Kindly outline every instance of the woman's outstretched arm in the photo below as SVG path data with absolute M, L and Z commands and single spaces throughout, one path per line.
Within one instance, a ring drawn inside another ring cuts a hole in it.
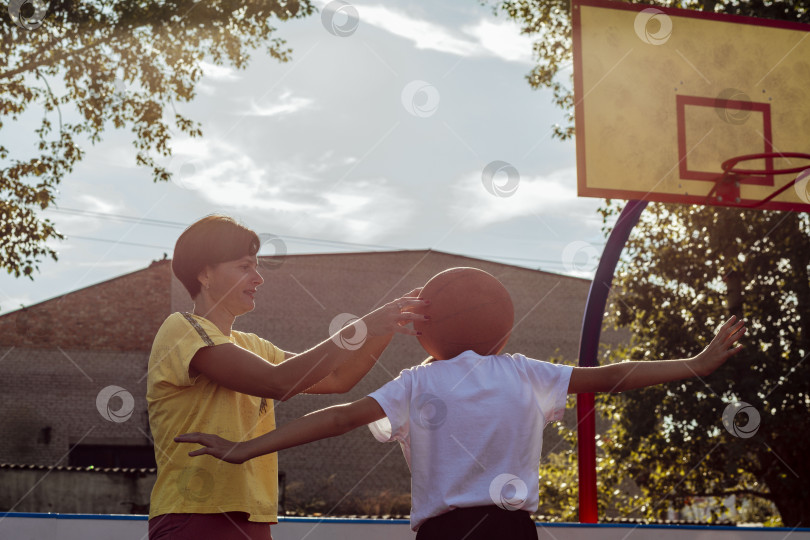
M 204 447 L 189 452 L 189 456 L 211 455 L 217 458 L 231 463 L 240 464 L 255 457 L 311 442 L 340 435 L 359 427 L 383 418 L 385 413 L 378 403 L 372 397 L 365 397 L 352 403 L 334 406 L 310 413 L 261 436 L 242 442 L 230 441 L 214 434 L 198 433 L 188 433 L 175 437 L 175 442 L 200 444 Z

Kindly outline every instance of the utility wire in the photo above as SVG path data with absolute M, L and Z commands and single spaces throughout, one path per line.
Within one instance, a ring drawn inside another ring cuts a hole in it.
M 172 221 L 138 217 L 68 208 L 49 208 L 48 211 L 59 213 L 85 216 L 127 223 L 133 223 L 166 228 L 183 229 L 187 228 L 188 224 Z M 365 248 L 374 250 L 399 251 L 404 249 L 397 247 L 354 243 L 285 235 L 276 235 L 281 239 L 293 242 L 305 243 L 335 247 Z M 464 256 L 489 260 L 502 260 L 521 261 L 536 264 L 564 266 L 563 260 L 545 260 L 528 257 L 521 257 L 494 255 L 463 254 Z M 159 246 L 83 236 L 67 235 L 73 239 L 112 243 L 131 246 L 157 249 L 165 251 L 172 251 L 172 247 Z
M 69 208 L 54 208 L 48 210 L 58 213 L 77 215 L 81 215 L 128 223 L 133 223 L 168 228 L 183 229 L 187 228 L 190 224 L 170 221 L 119 215 L 118 214 L 94 212 Z M 369 244 L 363 244 L 329 240 L 318 239 L 287 235 L 277 235 L 278 237 L 292 241 L 304 243 L 309 243 L 322 245 L 360 247 L 373 249 L 394 250 L 398 250 L 401 248 Z

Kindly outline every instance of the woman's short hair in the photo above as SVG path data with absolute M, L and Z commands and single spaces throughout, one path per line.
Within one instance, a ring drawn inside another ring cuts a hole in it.
M 176 243 L 172 260 L 172 271 L 182 283 L 193 299 L 198 295 L 201 289 L 201 284 L 198 278 L 199 274 L 207 266 L 212 266 L 224 262 L 236 260 L 249 255 L 254 257 L 260 249 L 260 240 L 256 233 L 228 216 L 215 214 L 205 217 L 192 224 L 181 234 Z

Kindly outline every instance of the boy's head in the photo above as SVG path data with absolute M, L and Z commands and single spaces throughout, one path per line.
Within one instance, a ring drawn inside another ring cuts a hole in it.
M 193 299 L 200 293 L 201 285 L 198 276 L 208 265 L 212 267 L 218 264 L 239 259 L 246 256 L 255 256 L 260 248 L 260 241 L 256 233 L 227 216 L 214 214 L 204 217 L 188 227 L 177 240 L 172 261 L 172 270 L 187 290 Z
M 414 328 L 422 334 L 418 339 L 425 350 L 438 361 L 455 357 L 469 349 L 481 355 L 497 354 L 503 349 L 510 335 L 514 319 L 514 310 L 511 298 L 505 287 L 493 275 L 475 268 L 461 267 L 446 270 L 433 277 L 423 288 L 419 297 L 430 299 L 430 305 L 418 311 L 431 317 L 429 322 L 414 321 Z

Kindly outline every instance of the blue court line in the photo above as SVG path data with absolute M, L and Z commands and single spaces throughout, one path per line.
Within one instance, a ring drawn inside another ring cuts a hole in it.
M 694 530 L 721 530 L 746 531 L 761 530 L 769 532 L 787 531 L 792 532 L 810 532 L 810 528 L 762 527 L 715 526 L 703 525 L 604 523 L 590 524 L 563 522 L 546 523 L 542 522 L 535 522 L 537 527 L 562 528 L 620 528 L 659 529 Z M 116 514 L 82 514 L 48 513 L 6 512 L 0 512 L 0 519 L 5 517 L 28 518 L 103 520 L 148 521 L 148 515 Z M 328 517 L 305 517 L 279 516 L 279 522 L 303 523 L 316 523 L 320 522 L 362 524 L 379 524 L 383 523 L 402 524 L 409 524 L 409 520 L 405 519 L 342 518 Z

